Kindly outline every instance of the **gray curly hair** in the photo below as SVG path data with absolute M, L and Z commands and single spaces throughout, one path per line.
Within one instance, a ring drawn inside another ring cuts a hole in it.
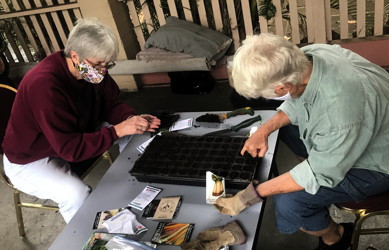
M 84 59 L 91 58 L 98 58 L 108 62 L 116 60 L 118 55 L 119 50 L 118 46 L 118 42 L 110 27 L 102 23 L 96 18 L 78 19 L 75 27 L 72 29 L 69 35 L 67 43 L 64 50 L 65 57 L 70 57 L 70 51 L 75 51 L 78 55 L 80 57 L 80 61 Z
M 243 42 L 242 46 L 238 48 L 234 56 L 232 74 L 235 89 L 241 95 L 247 98 L 259 98 L 257 97 L 271 98 L 276 97 L 274 90 L 275 86 L 286 83 L 297 84 L 302 83 L 303 79 L 303 72 L 307 69 L 309 61 L 302 51 L 296 46 L 282 37 L 271 34 L 263 33 L 259 35 L 248 36 Z

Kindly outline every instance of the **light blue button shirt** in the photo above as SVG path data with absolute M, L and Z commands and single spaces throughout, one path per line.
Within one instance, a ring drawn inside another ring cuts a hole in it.
M 278 109 L 284 112 L 289 118 L 293 124 L 299 126 L 300 136 L 306 147 L 309 155 L 308 159 L 294 167 L 290 172 L 293 179 L 309 193 L 315 194 L 320 186 L 334 187 L 343 179 L 350 168 L 360 168 L 378 171 L 389 174 L 389 75 L 386 71 L 356 54 L 337 45 L 315 44 L 306 46 L 301 49 L 305 54 L 311 56 L 313 60 L 313 70 L 307 86 L 304 92 L 300 97 L 285 101 Z

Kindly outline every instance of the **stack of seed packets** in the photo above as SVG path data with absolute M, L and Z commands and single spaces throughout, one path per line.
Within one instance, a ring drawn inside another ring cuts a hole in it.
M 134 213 L 130 211 L 130 208 L 134 208 L 138 210 L 143 210 L 155 198 L 162 189 L 150 186 L 146 186 L 140 194 L 134 199 L 129 203 L 129 207 L 115 209 L 103 211 L 97 213 L 95 219 L 93 226 L 93 229 L 106 229 L 110 233 L 137 235 L 148 230 L 145 226 L 138 222 Z

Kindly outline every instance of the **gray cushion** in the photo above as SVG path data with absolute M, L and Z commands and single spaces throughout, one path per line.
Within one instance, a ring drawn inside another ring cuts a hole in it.
M 168 17 L 166 20 L 166 24 L 162 26 L 148 38 L 145 44 L 145 48 L 155 47 L 175 52 L 186 53 L 195 57 L 204 57 L 210 60 L 216 60 L 220 58 L 224 55 L 233 40 L 219 32 L 188 21 L 181 20 L 175 17 Z

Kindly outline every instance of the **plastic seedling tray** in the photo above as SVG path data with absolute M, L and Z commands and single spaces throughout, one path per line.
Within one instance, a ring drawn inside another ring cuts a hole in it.
M 225 177 L 227 187 L 240 189 L 245 187 L 254 179 L 258 178 L 257 171 L 261 159 L 248 156 L 242 156 L 240 152 L 247 138 L 243 137 L 234 137 L 212 136 L 203 137 L 199 136 L 188 136 L 172 133 L 167 133 L 160 136 L 156 136 L 139 159 L 135 163 L 129 173 L 139 181 L 143 182 L 166 183 L 173 184 L 199 186 L 205 186 L 205 181 L 206 171 L 211 171 L 216 175 Z

